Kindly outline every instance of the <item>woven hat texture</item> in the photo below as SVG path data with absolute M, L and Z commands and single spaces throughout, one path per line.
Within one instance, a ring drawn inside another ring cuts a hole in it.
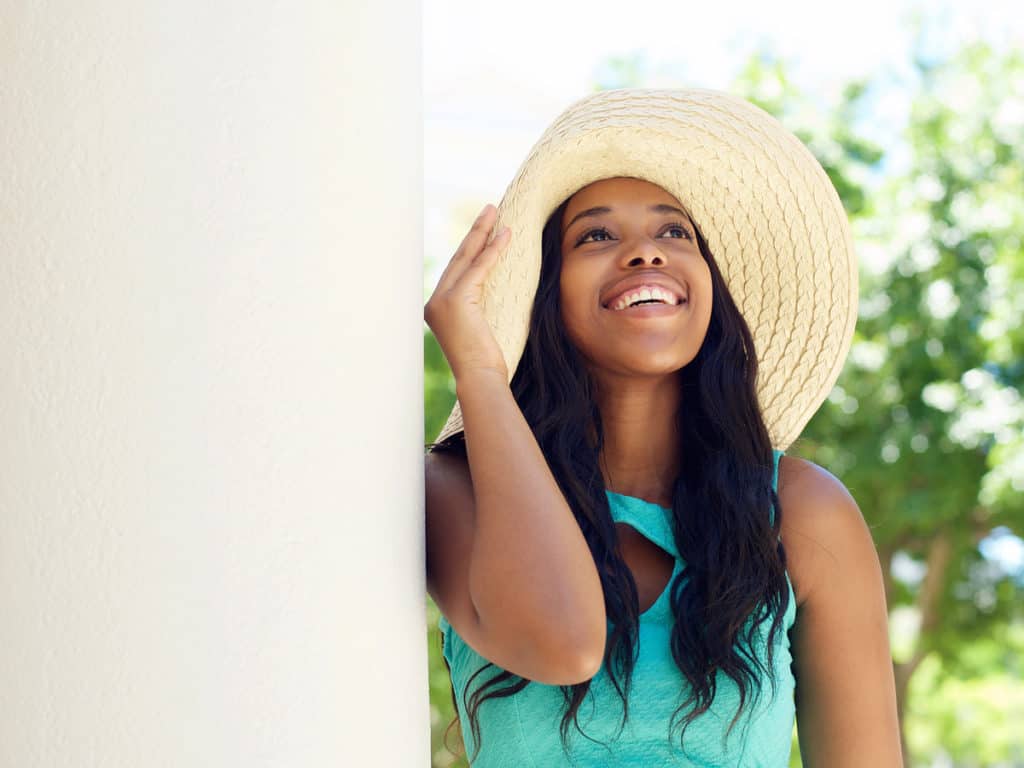
M 858 271 L 849 223 L 833 184 L 804 144 L 763 109 L 728 93 L 706 89 L 621 89 L 598 92 L 573 103 L 550 125 L 526 157 L 501 200 L 493 233 L 508 225 L 511 237 L 483 286 L 482 309 L 506 360 L 510 383 L 527 341 L 530 314 L 540 276 L 542 231 L 547 218 L 569 196 L 593 181 L 620 176 L 636 177 L 657 184 L 682 202 L 699 226 L 731 292 L 752 333 L 759 367 L 756 391 L 774 448 L 783 450 L 793 442 L 833 388 L 851 344 L 857 313 Z M 436 441 L 463 429 L 461 411 L 457 402 Z

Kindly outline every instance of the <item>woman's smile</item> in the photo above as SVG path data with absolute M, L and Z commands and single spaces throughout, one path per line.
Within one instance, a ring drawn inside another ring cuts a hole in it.
M 689 307 L 688 303 L 673 304 L 658 303 L 644 303 L 631 306 L 619 310 L 603 307 L 601 308 L 610 313 L 618 319 L 643 319 L 669 317 L 673 317 L 680 314 Z
M 561 316 L 568 337 L 594 371 L 625 372 L 642 377 L 671 374 L 692 362 L 704 341 L 710 319 L 712 299 L 711 271 L 697 243 L 695 226 L 680 201 L 652 182 L 628 177 L 616 177 L 591 183 L 574 194 L 564 209 L 561 236 L 560 295 Z

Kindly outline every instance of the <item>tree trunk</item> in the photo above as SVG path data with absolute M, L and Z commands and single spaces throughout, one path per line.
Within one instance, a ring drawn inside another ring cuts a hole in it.
M 905 662 L 893 664 L 904 768 L 910 768 L 910 758 L 905 735 L 905 712 L 910 680 L 914 672 L 930 652 L 927 636 L 937 628 L 940 618 L 938 608 L 945 585 L 952 554 L 952 539 L 947 529 L 939 529 L 928 545 L 927 570 L 918 592 L 916 603 L 921 619 L 920 626 L 911 657 Z

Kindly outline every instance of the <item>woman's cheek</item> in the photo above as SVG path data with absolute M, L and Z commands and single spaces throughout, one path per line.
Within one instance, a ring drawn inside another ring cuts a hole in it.
M 581 312 L 578 300 L 569 298 L 562 305 L 562 318 L 567 337 L 577 350 L 585 354 L 587 345 L 587 324 L 591 320 L 586 314 Z

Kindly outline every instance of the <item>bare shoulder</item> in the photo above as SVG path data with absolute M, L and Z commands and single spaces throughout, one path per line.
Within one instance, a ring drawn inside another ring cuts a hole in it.
M 463 486 L 467 482 L 471 483 L 471 477 L 468 463 L 465 457 L 457 453 L 439 450 L 424 453 L 425 478 L 431 483 L 447 484 L 453 481 Z
M 471 548 L 475 524 L 472 482 L 468 464 L 463 456 L 447 452 L 427 452 L 424 457 L 426 560 L 427 591 L 445 614 L 450 618 L 450 612 L 474 615 L 464 588 L 461 562 Z
M 842 482 L 821 466 L 802 458 L 784 455 L 779 460 L 778 494 L 782 509 L 781 538 L 787 554 L 787 566 L 799 607 L 823 581 L 836 573 L 841 549 L 857 545 L 863 550 L 868 547 L 874 553 L 870 532 L 855 500 Z
M 869 528 L 858 505 L 841 481 L 811 461 L 783 456 L 779 466 L 779 494 L 782 511 L 781 533 L 799 610 L 791 634 L 796 683 L 795 702 L 801 754 L 805 765 L 853 768 L 860 765 L 902 766 L 893 667 L 888 637 L 887 608 L 879 558 Z

